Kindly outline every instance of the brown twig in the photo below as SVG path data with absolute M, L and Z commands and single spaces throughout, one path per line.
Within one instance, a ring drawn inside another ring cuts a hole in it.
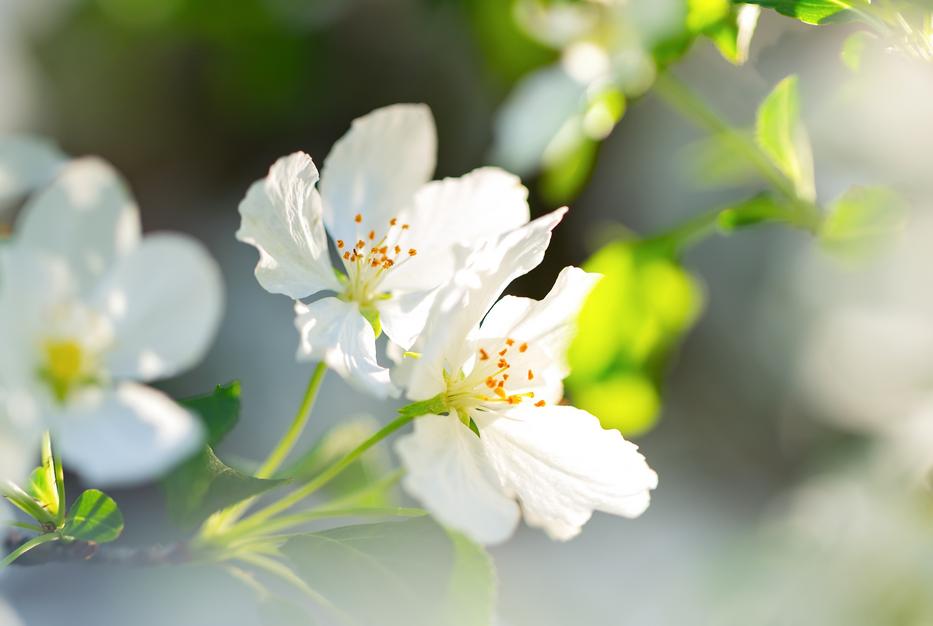
M 135 547 L 127 547 L 108 545 L 100 545 L 95 542 L 81 541 L 64 542 L 57 541 L 41 545 L 28 552 L 15 561 L 13 565 L 28 566 L 41 565 L 51 563 L 72 563 L 83 562 L 101 564 L 141 567 L 186 563 L 191 561 L 191 553 L 186 542 L 179 542 L 166 545 L 158 545 Z M 10 553 L 31 538 L 15 531 L 7 535 L 3 543 L 5 553 Z

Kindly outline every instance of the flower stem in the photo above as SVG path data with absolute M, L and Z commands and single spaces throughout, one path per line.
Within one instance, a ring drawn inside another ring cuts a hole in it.
M 43 544 L 61 539 L 58 534 L 49 533 L 34 537 L 19 546 L 7 555 L 0 563 L 0 569 L 7 567 L 22 555 Z
M 240 522 L 229 528 L 228 533 L 243 534 L 261 527 L 266 520 L 292 507 L 324 486 L 339 475 L 368 450 L 397 430 L 414 420 L 417 416 L 410 413 L 403 413 L 374 434 L 341 459 L 333 464 L 302 487 L 260 510 L 245 518 Z
M 293 448 L 308 422 L 314 403 L 327 370 L 326 364 L 321 362 L 316 367 L 307 385 L 304 396 L 298 410 L 285 434 L 274 449 L 256 472 L 256 478 L 269 478 L 278 470 Z

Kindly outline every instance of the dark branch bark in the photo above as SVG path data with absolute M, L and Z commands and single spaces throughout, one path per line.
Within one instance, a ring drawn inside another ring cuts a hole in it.
M 68 543 L 57 541 L 41 545 L 28 552 L 15 561 L 13 565 L 26 566 L 41 565 L 51 563 L 75 563 L 79 562 L 142 567 L 186 563 L 191 560 L 191 554 L 187 544 L 182 542 L 165 545 L 157 545 L 138 547 L 124 547 L 107 544 L 101 545 L 94 542 L 76 541 Z M 10 553 L 31 538 L 20 533 L 9 533 L 4 542 L 4 553 Z

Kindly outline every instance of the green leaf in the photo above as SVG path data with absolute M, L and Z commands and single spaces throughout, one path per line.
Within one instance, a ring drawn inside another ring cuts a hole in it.
M 841 50 L 840 57 L 847 68 L 853 72 L 858 72 L 861 67 L 863 54 L 870 43 L 877 38 L 874 34 L 867 31 L 858 31 L 848 36 L 844 42 Z
M 603 278 L 591 292 L 577 320 L 577 333 L 568 352 L 571 374 L 567 382 L 575 404 L 594 413 L 607 428 L 618 428 L 627 434 L 643 432 L 654 424 L 658 406 L 658 388 L 669 356 L 699 315 L 703 301 L 702 291 L 694 279 L 666 253 L 666 249 L 622 241 L 610 244 L 597 252 L 583 267 L 589 271 L 602 274 Z
M 820 240 L 823 246 L 834 253 L 849 257 L 859 257 L 869 255 L 878 249 L 903 227 L 908 210 L 906 203 L 898 194 L 885 187 L 853 187 L 846 192 L 829 207 L 829 212 L 823 224 L 820 234 Z
M 758 110 L 756 126 L 756 139 L 758 144 L 780 171 L 793 183 L 799 197 L 805 200 L 812 201 L 815 195 L 814 189 L 812 155 L 807 134 L 800 121 L 799 111 L 798 81 L 796 76 L 790 76 L 779 83 L 763 102 Z
M 3 496 L 13 505 L 43 525 L 55 525 L 56 519 L 37 502 L 35 498 L 15 484 L 10 483 L 3 488 Z
M 99 543 L 105 543 L 117 539 L 123 531 L 124 522 L 122 514 L 114 500 L 99 490 L 92 489 L 84 491 L 72 505 L 67 514 L 64 525 L 61 531 L 62 535 L 74 539 Z
M 225 385 L 219 385 L 210 393 L 180 400 L 179 404 L 187 408 L 200 417 L 208 432 L 208 444 L 214 446 L 222 440 L 225 435 L 231 431 L 239 419 L 241 387 L 239 381 L 233 381 Z
M 705 28 L 702 33 L 711 40 L 725 59 L 736 65 L 743 65 L 748 59 L 751 42 L 757 26 L 760 8 L 752 5 L 744 5 L 740 7 L 733 7 L 731 11 L 727 16 L 715 23 Z
M 277 479 L 262 479 L 243 474 L 223 463 L 210 447 L 205 447 L 202 451 L 175 470 L 163 482 L 163 487 L 166 497 L 170 514 L 177 523 L 186 528 L 191 528 L 202 522 L 213 513 L 279 486 L 288 481 Z
M 57 486 L 55 480 L 55 473 L 54 466 L 50 463 L 33 470 L 26 488 L 26 492 L 46 511 L 53 517 L 57 516 L 60 509 L 60 504 Z
M 831 18 L 837 17 L 844 12 L 853 9 L 857 10 L 865 7 L 869 3 L 859 0 L 741 0 L 746 3 L 773 9 L 784 15 L 795 18 L 806 23 L 816 25 L 824 23 Z
M 557 157 L 546 158 L 543 167 L 540 183 L 540 190 L 547 202 L 554 204 L 560 204 L 568 202 L 577 196 L 591 176 L 595 164 L 599 142 L 584 135 L 581 130 L 576 142 L 572 148 L 566 151 L 561 151 Z
M 323 436 L 312 448 L 285 471 L 282 476 L 304 482 L 309 481 L 357 447 L 381 428 L 376 420 L 369 418 L 355 418 L 340 423 Z M 324 487 L 324 491 L 337 499 L 353 493 L 360 493 L 388 472 L 390 463 L 386 451 L 379 447 L 373 447 Z M 378 508 L 388 506 L 391 500 L 386 490 L 369 491 L 367 496 L 357 502 L 357 506 Z
M 299 575 L 308 585 L 358 626 L 488 626 L 492 620 L 494 576 L 490 560 L 483 550 L 459 535 L 450 535 L 427 516 L 410 521 L 350 526 L 301 536 L 290 540 L 283 548 Z

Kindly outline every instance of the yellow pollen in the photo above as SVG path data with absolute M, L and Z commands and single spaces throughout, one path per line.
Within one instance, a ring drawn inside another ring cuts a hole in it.
M 49 341 L 44 345 L 46 359 L 41 374 L 50 386 L 56 398 L 60 401 L 64 401 L 73 387 L 81 383 L 86 377 L 86 360 L 82 346 L 74 340 Z

